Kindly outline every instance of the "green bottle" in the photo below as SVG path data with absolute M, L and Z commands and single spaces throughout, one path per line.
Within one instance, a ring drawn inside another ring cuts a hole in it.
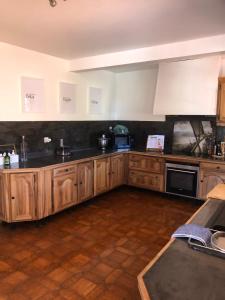
M 4 164 L 5 166 L 9 166 L 10 164 L 10 157 L 8 153 L 9 152 L 7 152 L 3 154 L 4 158 Z

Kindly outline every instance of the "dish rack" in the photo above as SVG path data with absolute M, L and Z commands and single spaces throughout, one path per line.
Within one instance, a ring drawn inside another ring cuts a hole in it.
M 207 254 L 216 256 L 225 259 L 225 252 L 221 251 L 217 249 L 215 249 L 211 247 L 202 245 L 200 242 L 192 238 L 189 238 L 188 240 L 188 244 L 192 249 L 203 252 Z M 211 229 L 209 230 L 213 233 L 216 233 L 217 231 L 218 230 Z

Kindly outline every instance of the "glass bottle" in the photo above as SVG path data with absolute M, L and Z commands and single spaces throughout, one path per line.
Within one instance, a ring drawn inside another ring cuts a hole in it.
M 25 136 L 22 136 L 22 141 L 20 145 L 20 158 L 22 162 L 27 161 L 27 144 L 25 140 Z
M 5 166 L 9 166 L 10 164 L 10 157 L 8 153 L 8 152 L 7 150 L 5 154 L 4 152 L 4 164 Z

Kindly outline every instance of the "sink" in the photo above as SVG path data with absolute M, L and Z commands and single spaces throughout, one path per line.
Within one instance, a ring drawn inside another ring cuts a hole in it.
M 220 205 L 213 216 L 208 222 L 206 226 L 207 227 L 216 230 L 221 231 L 225 231 L 225 200 L 223 204 L 222 202 Z

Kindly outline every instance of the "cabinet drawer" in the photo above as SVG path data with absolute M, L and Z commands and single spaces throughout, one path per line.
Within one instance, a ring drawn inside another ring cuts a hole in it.
M 133 169 L 143 171 L 147 171 L 157 173 L 163 173 L 164 171 L 164 159 L 155 157 L 148 157 L 141 155 L 136 155 L 133 154 L 129 155 L 129 169 Z
M 225 172 L 225 165 L 214 163 L 201 163 L 200 166 L 201 169 L 205 169 L 209 170 L 213 172 Z
M 64 166 L 65 167 L 61 167 L 54 169 L 53 174 L 55 176 L 64 175 L 68 174 L 75 173 L 76 169 L 76 166 L 75 165 L 71 165 L 66 167 Z
M 140 172 L 136 171 L 130 171 L 129 173 L 128 180 L 128 184 L 134 186 L 141 187 L 149 189 L 163 192 L 164 190 L 164 176 L 159 174 L 149 173 Z

